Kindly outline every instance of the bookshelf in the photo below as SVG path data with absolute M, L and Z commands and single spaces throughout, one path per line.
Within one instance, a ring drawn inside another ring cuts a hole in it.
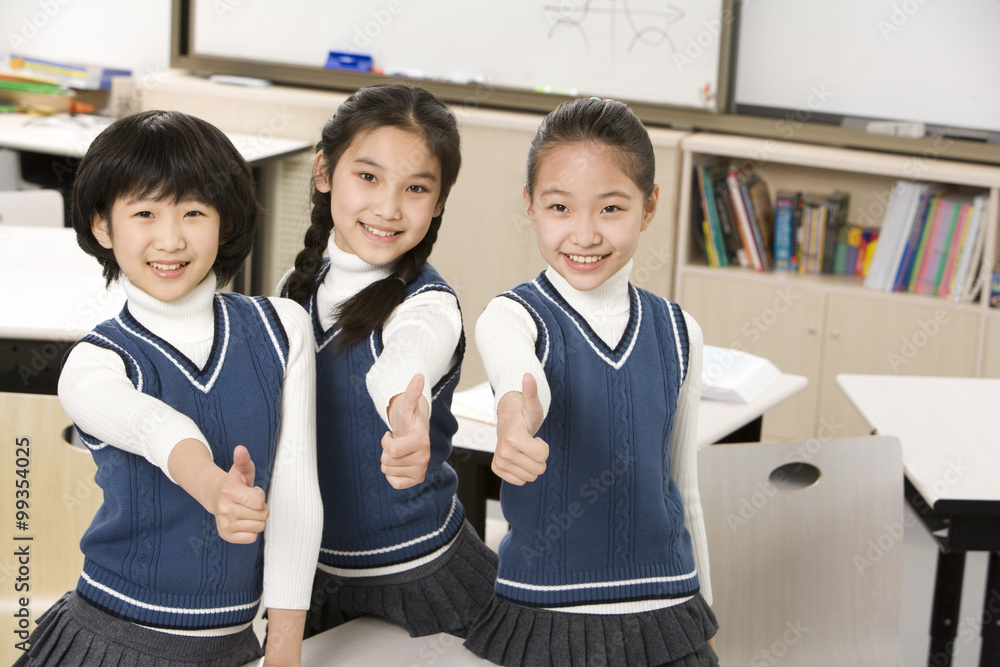
M 696 165 L 708 158 L 724 158 L 757 173 L 768 185 L 772 201 L 780 189 L 827 195 L 839 190 L 850 194 L 847 222 L 880 227 L 894 185 L 901 180 L 944 185 L 965 196 L 984 195 L 984 251 L 978 265 L 987 277 L 997 256 L 1000 217 L 1000 168 L 948 160 L 949 141 L 938 142 L 937 148 L 918 155 L 893 154 L 766 139 L 702 133 L 686 136 L 681 143 L 681 183 L 678 192 L 678 247 L 673 297 L 701 323 L 707 344 L 740 349 L 771 359 L 782 372 L 804 375 L 811 380 L 808 389 L 765 416 L 763 437 L 767 439 L 826 439 L 867 434 L 868 428 L 834 383 L 839 373 L 872 373 L 939 376 L 1000 377 L 1000 310 L 989 308 L 988 296 L 964 303 L 918 294 L 880 291 L 866 288 L 864 277 L 851 275 L 805 274 L 789 271 L 760 272 L 739 266 L 712 268 L 698 247 L 691 227 Z

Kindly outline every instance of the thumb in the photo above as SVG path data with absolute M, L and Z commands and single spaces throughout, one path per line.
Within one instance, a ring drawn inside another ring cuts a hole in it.
M 537 383 L 533 376 L 529 373 L 525 373 L 522 380 L 522 394 L 525 400 L 529 402 L 533 402 L 538 400 L 538 396 Z
M 233 456 L 233 465 L 230 471 L 234 471 L 242 477 L 244 484 L 251 487 L 254 485 L 255 475 L 255 467 L 248 451 L 245 446 L 239 445 L 234 449 Z
M 416 412 L 422 395 L 424 384 L 424 376 L 418 373 L 413 376 L 407 387 L 401 400 L 401 409 L 404 414 L 412 414 Z

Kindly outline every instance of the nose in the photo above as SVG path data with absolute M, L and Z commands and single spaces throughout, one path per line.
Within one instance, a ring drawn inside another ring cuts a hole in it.
M 398 193 L 385 187 L 382 192 L 377 195 L 372 207 L 373 212 L 380 218 L 384 220 L 395 220 L 401 218 L 400 199 Z
M 600 243 L 601 239 L 597 221 L 594 216 L 588 215 L 582 215 L 573 226 L 572 239 L 579 247 L 586 248 Z
M 156 229 L 156 245 L 157 249 L 165 252 L 174 252 L 185 249 L 186 245 L 182 221 L 179 216 L 171 215 L 158 217 Z

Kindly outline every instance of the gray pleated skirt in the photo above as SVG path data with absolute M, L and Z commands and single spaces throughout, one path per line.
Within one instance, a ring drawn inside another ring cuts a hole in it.
M 193 637 L 160 632 L 144 628 L 109 614 L 87 602 L 74 591 L 66 594 L 41 616 L 29 640 L 31 648 L 15 663 L 15 667 L 148 667 L 189 667 L 196 665 L 207 667 L 238 667 L 259 658 L 263 653 L 251 626 L 236 634 L 217 637 Z
M 499 557 L 482 542 L 471 526 L 466 522 L 448 551 L 429 563 L 401 573 L 376 577 L 339 577 L 317 569 L 311 605 L 307 616 L 305 636 L 309 637 L 363 615 L 372 615 L 384 618 L 404 628 L 414 637 L 444 632 L 464 638 L 469 626 L 492 599 Z
M 608 615 L 562 612 L 523 606 L 496 596 L 469 630 L 465 644 L 470 651 L 494 663 L 508 667 L 592 667 L 596 666 L 649 667 L 718 667 L 717 657 L 707 642 L 716 633 L 718 625 L 713 613 L 699 593 L 682 604 L 653 611 L 621 615 Z

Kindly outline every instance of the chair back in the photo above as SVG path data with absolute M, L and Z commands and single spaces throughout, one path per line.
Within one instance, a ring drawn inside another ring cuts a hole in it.
M 717 645 L 721 665 L 825 666 L 900 665 L 899 627 L 903 556 L 903 473 L 900 444 L 894 437 L 876 436 L 824 441 L 714 445 L 699 451 L 699 479 L 709 550 L 713 604 L 720 626 Z

